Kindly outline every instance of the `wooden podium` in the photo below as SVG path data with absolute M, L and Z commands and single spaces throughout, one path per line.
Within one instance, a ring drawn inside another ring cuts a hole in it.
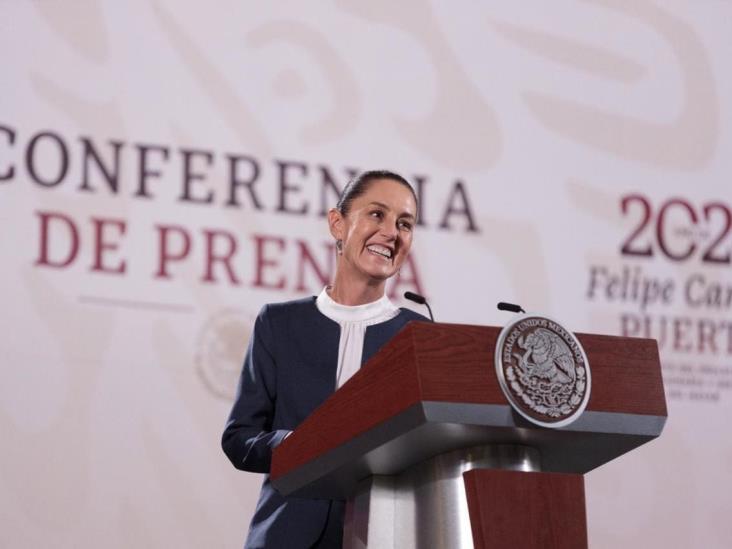
M 494 366 L 494 352 L 500 328 L 481 326 L 411 322 L 295 430 L 273 453 L 271 483 L 285 496 L 347 500 L 344 548 L 404 548 L 511 547 L 562 548 L 587 547 L 583 474 L 661 435 L 667 413 L 656 340 L 576 334 L 589 360 L 592 377 L 591 395 L 584 413 L 570 425 L 556 429 L 537 426 L 515 412 L 501 390 Z

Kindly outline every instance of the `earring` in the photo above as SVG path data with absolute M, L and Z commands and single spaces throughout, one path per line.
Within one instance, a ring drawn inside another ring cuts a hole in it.
M 336 250 L 339 255 L 342 255 L 343 251 L 343 242 L 341 239 L 337 239 L 335 244 Z

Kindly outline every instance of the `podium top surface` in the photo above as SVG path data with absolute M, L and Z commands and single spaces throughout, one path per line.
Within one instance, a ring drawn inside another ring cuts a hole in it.
M 543 470 L 584 473 L 654 438 L 661 434 L 667 413 L 656 340 L 576 333 L 588 357 L 592 375 L 592 390 L 586 410 L 578 420 L 560 429 L 543 428 L 527 421 L 512 409 L 498 384 L 493 354 L 501 328 L 483 326 L 411 322 L 293 432 L 274 452 L 271 474 L 273 485 L 284 494 L 308 497 L 347 497 L 357 481 L 374 474 L 395 474 L 431 456 L 458 448 L 486 444 L 524 444 L 540 449 Z

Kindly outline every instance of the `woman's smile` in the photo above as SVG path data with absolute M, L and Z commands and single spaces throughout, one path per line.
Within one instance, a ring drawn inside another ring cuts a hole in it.
M 382 245 L 376 244 L 372 244 L 365 247 L 370 253 L 388 261 L 391 262 L 393 255 L 393 249 Z

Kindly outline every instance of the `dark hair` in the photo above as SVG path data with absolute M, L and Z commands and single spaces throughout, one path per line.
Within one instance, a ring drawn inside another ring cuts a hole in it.
M 352 202 L 361 195 L 365 194 L 374 181 L 382 179 L 386 179 L 394 181 L 406 187 L 412 193 L 416 205 L 417 201 L 417 196 L 411 184 L 402 176 L 394 172 L 386 170 L 373 170 L 360 173 L 349 182 L 344 189 L 336 205 L 336 209 L 345 217 L 350 210 Z

